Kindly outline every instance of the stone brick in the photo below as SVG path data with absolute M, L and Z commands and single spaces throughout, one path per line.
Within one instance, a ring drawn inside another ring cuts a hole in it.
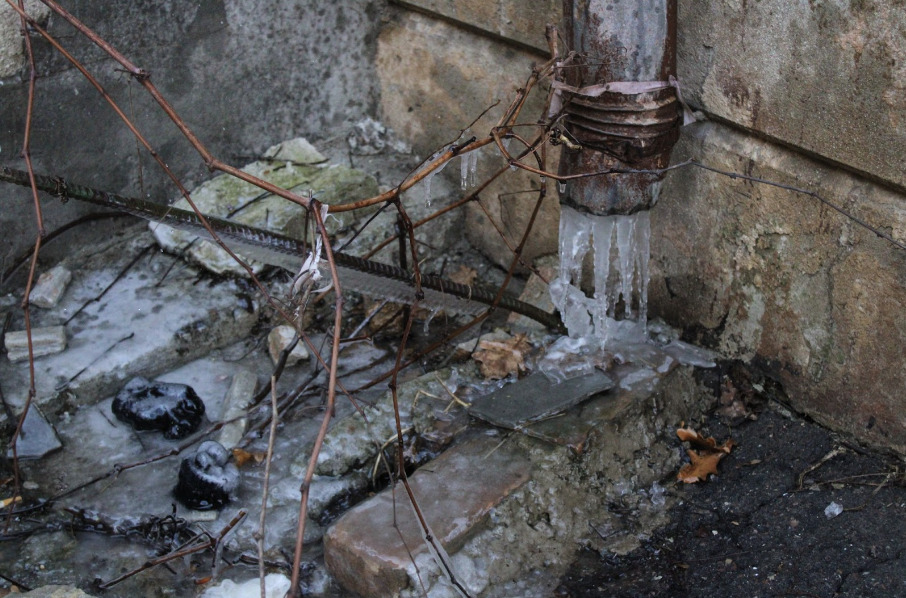
M 608 372 L 618 381 L 617 387 L 557 416 L 528 426 L 507 437 L 481 437 L 452 449 L 437 460 L 422 467 L 413 477 L 413 486 L 427 521 L 449 554 L 459 582 L 477 597 L 491 587 L 496 596 L 552 595 L 553 588 L 540 585 L 558 579 L 580 545 L 623 554 L 639 546 L 639 539 L 666 520 L 664 489 L 657 482 L 678 471 L 679 454 L 674 432 L 677 422 L 695 420 L 712 398 L 695 384 L 692 367 L 680 366 L 657 347 L 645 345 L 640 353 L 625 353 L 628 363 Z M 396 596 L 403 598 L 458 595 L 432 561 L 402 487 L 396 487 L 396 520 L 412 556 L 405 550 L 393 525 L 393 498 L 388 490 L 351 510 L 325 535 L 325 559 L 330 570 L 346 588 L 365 596 Z M 639 518 L 627 518 L 609 508 L 616 503 L 636 509 Z M 615 531 L 601 539 L 588 524 Z
M 500 439 L 496 437 L 480 437 L 450 450 L 412 477 L 410 483 L 422 512 L 445 549 L 450 552 L 456 551 L 485 520 L 490 510 L 529 478 L 530 464 L 526 457 L 504 445 L 495 451 Z M 416 522 L 404 488 L 400 483 L 393 492 L 388 490 L 345 514 L 324 536 L 325 560 L 330 571 L 345 587 L 365 596 L 390 596 L 407 587 L 412 559 L 427 550 L 423 532 Z

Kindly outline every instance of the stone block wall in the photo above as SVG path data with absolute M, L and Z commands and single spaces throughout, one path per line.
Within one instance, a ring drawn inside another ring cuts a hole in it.
M 476 0 L 463 2 L 448 0 L 420 0 L 391 4 L 390 18 L 378 37 L 377 72 L 381 95 L 380 118 L 405 138 L 421 156 L 428 156 L 456 140 L 461 131 L 478 119 L 464 136 L 485 135 L 494 126 L 531 73 L 532 64 L 544 62 L 549 56 L 543 32 L 551 14 L 559 10 L 559 1 L 517 2 L 502 0 Z M 506 233 L 510 246 L 518 244 L 538 195 L 527 191 L 539 189 L 539 180 L 520 171 L 504 177 L 479 196 L 483 207 Z M 467 205 L 465 235 L 500 265 L 506 267 L 512 254 L 479 205 Z M 556 251 L 558 205 L 553 200 L 544 203 L 542 221 L 524 254 L 528 264 L 536 256 Z M 478 161 L 478 180 L 507 165 L 495 147 L 482 148 Z M 539 89 L 530 95 L 520 122 L 534 123 L 544 110 L 547 89 Z M 453 162 L 442 174 L 459 181 L 458 161 Z M 534 137 L 531 126 L 518 131 L 528 138 Z M 555 167 L 557 156 L 550 156 L 549 163 Z
M 751 359 L 783 383 L 793 407 L 869 443 L 906 452 L 906 370 L 899 355 L 906 341 L 906 253 L 809 196 L 763 185 L 738 181 L 696 168 L 685 168 L 668 175 L 660 203 L 652 212 L 651 313 L 685 330 L 686 336 L 720 350 L 726 357 Z M 902 242 L 906 241 L 906 180 L 902 166 L 906 148 L 906 40 L 901 33 L 906 11 L 900 4 L 876 1 L 854 2 L 716 1 L 679 0 L 678 69 L 685 99 L 709 120 L 685 128 L 673 162 L 691 157 L 716 167 L 811 190 Z M 496 97 L 528 75 L 531 62 L 546 58 L 543 26 L 560 21 L 560 2 L 410 0 L 393 4 L 393 17 L 378 40 L 382 116 L 422 151 L 439 146 Z M 469 239 L 500 263 L 505 261 L 496 233 L 475 210 L 468 215 Z M 489 209 L 507 226 L 527 208 L 506 195 L 487 198 Z M 532 255 L 555 249 L 557 207 L 549 205 Z M 539 181 L 509 182 L 511 189 Z M 392 62 L 401 65 L 390 77 Z

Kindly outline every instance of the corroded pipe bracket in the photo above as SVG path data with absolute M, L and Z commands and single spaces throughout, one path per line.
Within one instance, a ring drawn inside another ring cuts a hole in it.
M 559 65 L 556 87 L 566 130 L 583 149 L 562 152 L 559 173 L 565 176 L 613 170 L 655 170 L 668 166 L 672 148 L 679 136 L 681 106 L 674 86 L 676 43 L 676 0 L 639 0 L 635 2 L 608 2 L 604 0 L 564 0 L 565 36 L 573 53 Z M 569 181 L 560 195 L 561 203 L 595 214 L 629 214 L 652 207 L 658 199 L 663 174 L 632 173 L 574 179 Z

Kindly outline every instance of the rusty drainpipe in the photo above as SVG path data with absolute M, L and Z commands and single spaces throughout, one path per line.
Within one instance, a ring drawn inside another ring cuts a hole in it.
M 564 0 L 564 39 L 572 53 L 561 61 L 557 82 L 566 131 L 582 149 L 563 148 L 559 170 L 561 176 L 613 169 L 659 169 L 668 165 L 671 150 L 679 136 L 680 106 L 675 89 L 677 0 Z M 630 214 L 653 207 L 658 198 L 664 175 L 644 174 L 622 174 L 574 179 L 561 188 L 560 203 L 597 215 Z

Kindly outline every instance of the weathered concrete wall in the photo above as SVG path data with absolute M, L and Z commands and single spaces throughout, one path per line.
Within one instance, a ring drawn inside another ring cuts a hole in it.
M 379 92 L 372 70 L 377 34 L 385 4 L 380 0 L 343 0 L 336 2 L 297 0 L 276 3 L 253 0 L 222 0 L 107 2 L 76 0 L 66 3 L 66 8 L 112 43 L 138 65 L 151 71 L 152 79 L 209 149 L 223 160 L 240 166 L 277 141 L 303 135 L 315 139 L 330 137 L 341 124 L 375 112 Z M 60 56 L 34 36 L 39 75 L 32 148 L 36 171 L 60 175 L 103 189 L 170 200 L 177 194 L 145 153 L 139 159 L 135 140 L 88 83 Z M 193 150 L 138 86 L 56 16 L 49 18 L 49 30 L 97 75 L 100 81 L 136 121 L 176 174 L 191 186 L 211 176 Z M 27 72 L 15 52 L 21 48 L 17 23 L 0 30 L 13 71 L 7 69 L 0 85 L 0 164 L 22 168 L 20 152 L 24 128 Z M 26 200 L 21 211 L 0 210 L 0 255 L 8 256 L 34 240 L 33 216 Z M 48 230 L 69 220 L 86 209 L 71 202 L 62 208 L 47 209 Z M 1 3 L 0 20 L 15 20 L 5 3 Z M 144 166 L 144 190 L 139 187 L 139 164 Z M 109 234 L 109 222 L 94 234 Z M 5 195 L 18 192 L 4 185 L 0 190 Z
M 810 197 L 762 184 L 745 182 L 697 169 L 684 169 L 668 176 L 661 203 L 652 211 L 652 282 L 649 290 L 652 312 L 685 329 L 688 338 L 718 349 L 726 357 L 750 359 L 781 381 L 793 405 L 834 428 L 844 430 L 874 444 L 890 446 L 906 454 L 906 407 L 902 391 L 906 383 L 901 347 L 906 343 L 906 322 L 901 313 L 906 301 L 906 253 Z M 866 221 L 879 223 L 899 241 L 906 241 L 906 214 L 902 195 L 790 150 L 714 123 L 701 123 L 688 128 L 674 154 L 675 161 L 694 155 L 712 166 L 812 190 Z
M 544 35 L 545 20 L 539 6 L 556 3 L 549 0 L 525 11 L 517 10 L 512 2 L 412 2 L 420 9 L 398 8 L 382 32 L 378 42 L 377 67 L 381 93 L 381 119 L 407 140 L 420 155 L 427 156 L 455 140 L 460 131 L 488 110 L 467 135 L 487 135 L 530 75 L 532 64 L 545 61 L 546 54 L 528 45 L 545 46 Z M 497 225 L 505 230 L 511 246 L 518 245 L 538 195 L 526 191 L 540 188 L 538 178 L 520 171 L 507 173 L 480 196 L 481 203 Z M 466 208 L 467 232 L 470 240 L 501 265 L 508 265 L 512 255 L 481 207 L 470 203 Z M 556 250 L 558 206 L 550 188 L 549 197 L 542 210 L 543 223 L 523 253 L 528 264 L 536 256 Z M 489 146 L 480 151 L 477 181 L 506 165 L 496 148 Z M 547 92 L 546 87 L 531 94 L 518 122 L 533 124 L 542 114 Z M 454 161 L 442 174 L 458 182 L 460 175 L 458 161 Z M 518 132 L 528 139 L 536 134 L 531 127 L 520 127 Z M 556 169 L 557 156 L 552 154 L 548 163 Z M 517 36 L 515 42 L 501 39 L 507 35 Z M 519 144 L 514 142 L 510 147 L 517 152 Z
M 752 359 L 782 380 L 793 406 L 861 439 L 906 453 L 906 399 L 902 395 L 906 374 L 899 355 L 906 341 L 906 322 L 899 314 L 906 301 L 906 254 L 809 197 L 687 168 L 669 175 L 660 204 L 652 212 L 652 254 L 651 312 L 686 330 L 686 334 L 731 356 Z M 782 0 L 704 2 L 679 0 L 678 69 L 685 99 L 715 122 L 686 127 L 673 161 L 690 156 L 717 167 L 811 189 L 902 241 L 906 240 L 906 176 L 901 164 L 906 153 L 906 34 L 906 6 L 876 1 L 787 2 Z M 407 1 L 381 35 L 379 57 L 396 53 L 406 66 L 389 78 L 380 64 L 383 115 L 423 152 L 439 146 L 481 110 L 501 81 L 518 84 L 531 60 L 544 60 L 543 24 L 560 20 L 560 3 L 478 2 Z M 470 240 L 502 263 L 497 235 L 474 210 L 467 221 Z M 551 208 L 540 225 L 541 249 L 553 248 L 557 210 Z M 527 209 L 506 196 L 490 209 L 498 215 Z M 503 16 L 521 12 L 528 16 L 515 27 Z M 507 234 L 519 233 L 502 218 Z
M 706 2 L 679 0 L 679 72 L 688 99 L 712 115 L 769 136 L 790 145 L 899 186 L 906 186 L 903 158 L 906 151 L 906 7 L 903 3 L 876 0 L 807 2 L 726 0 Z

